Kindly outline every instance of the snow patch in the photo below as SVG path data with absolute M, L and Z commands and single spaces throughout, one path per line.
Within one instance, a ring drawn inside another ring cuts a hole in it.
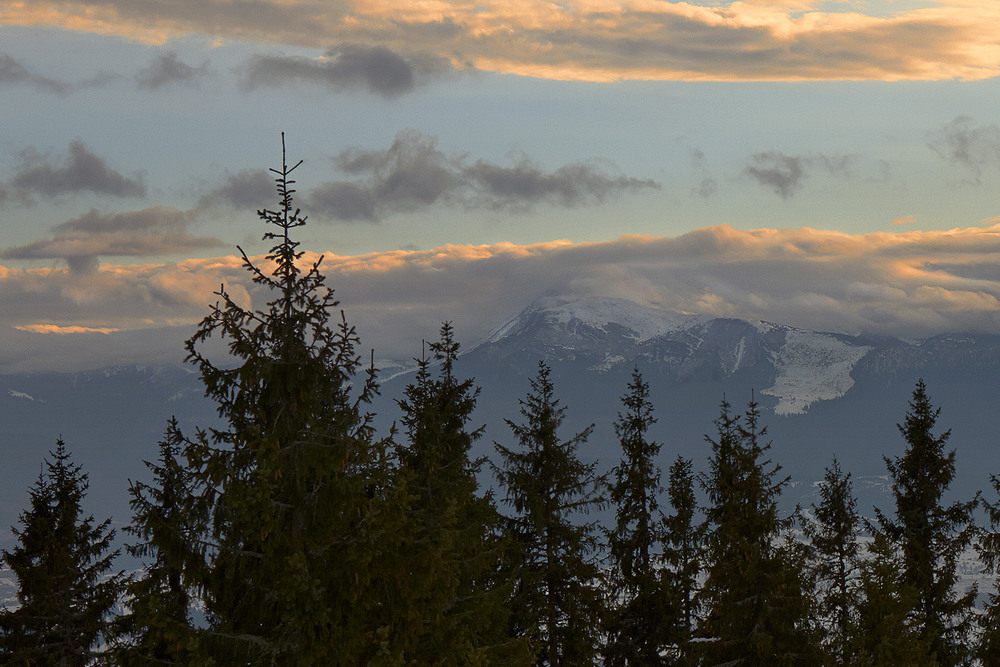
M 588 368 L 588 370 L 595 371 L 603 373 L 608 371 L 615 367 L 620 365 L 626 362 L 626 357 L 619 355 L 609 355 L 601 362 Z
M 797 330 L 788 330 L 785 343 L 774 359 L 777 376 L 773 385 L 761 392 L 780 399 L 774 411 L 779 415 L 802 414 L 815 402 L 842 397 L 855 384 L 849 373 L 859 360 L 873 348 L 851 345 L 829 335 Z
M 26 393 L 18 391 L 8 389 L 8 395 L 15 398 L 32 401 L 37 401 L 34 397 Z
M 516 332 L 523 319 L 529 314 L 541 314 L 548 320 L 565 327 L 572 324 L 587 326 L 599 330 L 607 331 L 608 324 L 621 326 L 633 335 L 628 336 L 638 344 L 667 333 L 683 330 L 708 318 L 640 305 L 626 299 L 614 298 L 585 298 L 569 300 L 564 297 L 545 297 L 537 300 L 520 314 L 494 329 L 485 340 L 490 343 L 495 343 Z

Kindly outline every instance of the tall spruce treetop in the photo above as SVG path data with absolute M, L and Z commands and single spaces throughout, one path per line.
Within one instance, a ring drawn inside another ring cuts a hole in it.
M 110 628 L 110 614 L 125 581 L 122 573 L 112 574 L 113 561 L 119 552 L 110 549 L 115 532 L 109 528 L 110 519 L 97 524 L 92 516 L 84 516 L 81 505 L 88 487 L 88 476 L 72 463 L 63 441 L 59 439 L 39 478 L 29 490 L 30 507 L 20 515 L 20 528 L 11 528 L 18 542 L 12 550 L 2 552 L 2 563 L 14 573 L 18 583 L 18 608 L 0 612 L 0 657 L 6 665 L 57 665 L 80 666 L 91 664 L 97 642 Z
M 603 479 L 595 474 L 596 464 L 583 463 L 577 456 L 577 447 L 589 437 L 593 425 L 564 442 L 557 432 L 564 420 L 565 410 L 555 397 L 549 366 L 539 361 L 537 376 L 530 381 L 531 391 L 520 401 L 523 423 L 506 420 L 518 442 L 518 447 L 495 446 L 503 461 L 496 475 L 505 492 L 505 502 L 513 511 L 514 553 L 512 557 L 519 576 L 510 602 L 515 634 L 527 636 L 536 652 L 536 665 L 593 665 L 599 646 L 603 606 L 598 580 L 600 572 L 596 556 L 598 543 L 595 523 L 580 520 L 590 511 L 603 504 Z
M 706 437 L 712 448 L 708 472 L 701 479 L 710 504 L 705 509 L 706 520 L 707 576 L 703 589 L 706 612 L 702 632 L 709 641 L 705 643 L 706 664 L 757 665 L 806 665 L 815 660 L 803 630 L 808 604 L 800 588 L 798 566 L 793 555 L 776 543 L 792 524 L 790 518 L 780 516 L 777 501 L 789 477 L 777 477 L 781 468 L 765 458 L 771 444 L 763 442 L 767 430 L 759 424 L 759 406 L 751 400 L 743 417 L 732 414 L 728 403 L 724 399 L 716 422 L 717 438 Z
M 405 398 L 399 401 L 407 436 L 406 443 L 397 448 L 399 463 L 397 482 L 407 493 L 407 515 L 397 557 L 405 575 L 395 579 L 401 588 L 391 608 L 395 621 L 390 652 L 402 664 L 525 664 L 524 642 L 508 641 L 505 603 L 508 592 L 494 580 L 501 559 L 500 520 L 490 493 L 477 495 L 480 462 L 469 458 L 472 445 L 482 434 L 483 428 L 468 428 L 479 391 L 471 379 L 458 380 L 454 367 L 459 348 L 450 322 L 441 326 L 440 339 L 429 346 L 437 369 L 436 378 L 431 371 L 431 360 L 421 356 L 414 381 L 405 388 Z
M 892 482 L 892 492 L 896 507 L 894 520 L 876 509 L 877 523 L 888 539 L 900 548 L 905 581 L 917 592 L 916 621 L 920 636 L 941 666 L 962 664 L 968 656 L 968 634 L 971 628 L 972 612 L 976 591 L 958 592 L 957 561 L 974 537 L 973 514 L 979 499 L 943 505 L 944 495 L 955 476 L 955 451 L 946 452 L 945 447 L 951 431 L 935 435 L 934 430 L 940 411 L 932 406 L 923 381 L 919 379 L 914 390 L 905 419 L 898 427 L 907 444 L 904 455 L 892 459 L 884 457 Z
M 376 440 L 365 408 L 377 390 L 373 366 L 364 370 L 356 349 L 359 338 L 340 312 L 339 323 L 330 322 L 338 304 L 319 269 L 321 258 L 307 267 L 300 266 L 303 254 L 292 234 L 307 221 L 293 205 L 292 173 L 301 163 L 287 165 L 282 135 L 282 168 L 273 170 L 279 198 L 279 209 L 257 211 L 268 229 L 263 238 L 275 243 L 265 260 L 270 268 L 260 268 L 240 249 L 243 262 L 258 290 L 273 296 L 262 309 L 245 308 L 222 287 L 217 301 L 187 344 L 188 360 L 198 367 L 208 397 L 216 402 L 225 427 L 212 430 L 208 443 L 187 448 L 214 511 L 211 525 L 214 545 L 203 589 L 212 625 L 202 638 L 210 653 L 229 665 L 235 659 L 252 664 L 339 664 L 366 660 L 376 641 L 372 624 L 378 601 L 369 589 L 375 571 L 381 504 L 386 490 L 385 443 Z M 217 362 L 201 345 L 216 335 L 228 344 L 229 357 Z
M 858 533 L 860 521 L 852 488 L 851 475 L 841 470 L 836 457 L 825 472 L 823 483 L 819 487 L 820 503 L 811 505 L 815 521 L 805 522 L 804 531 L 811 549 L 812 570 L 820 593 L 819 607 L 827 629 L 825 645 L 837 664 L 846 664 L 849 655 L 851 638 L 856 620 L 854 611 L 858 585 L 857 576 L 859 553 Z
M 695 483 L 692 461 L 678 455 L 669 470 L 667 494 L 673 512 L 665 518 L 664 526 L 666 531 L 663 559 L 665 567 L 661 572 L 665 580 L 670 608 L 668 615 L 669 626 L 664 630 L 665 643 L 675 647 L 671 665 L 688 665 L 694 662 L 691 647 L 691 639 L 700 606 L 699 595 L 699 577 L 702 567 L 705 531 L 705 526 L 696 520 L 697 504 L 694 487 Z
M 659 571 L 665 533 L 657 499 L 663 491 L 660 471 L 655 462 L 662 445 L 648 438 L 648 430 L 656 421 L 649 395 L 649 385 L 635 368 L 626 395 L 622 397 L 624 412 L 620 412 L 614 426 L 622 451 L 622 459 L 613 472 L 610 499 L 616 510 L 616 527 L 607 535 L 611 573 L 608 643 L 605 652 L 608 665 L 655 665 L 661 663 L 661 646 L 666 613 L 666 600 Z
M 125 529 L 136 540 L 126 548 L 130 554 L 144 561 L 145 567 L 140 576 L 129 583 L 126 589 L 128 612 L 117 621 L 118 645 L 115 655 L 116 664 L 125 666 L 189 663 L 193 658 L 190 645 L 192 630 L 190 613 L 193 602 L 192 594 L 200 564 L 199 542 L 204 539 L 205 520 L 204 507 L 196 503 L 196 490 L 192 472 L 181 458 L 187 443 L 173 416 L 159 445 L 158 462 L 144 462 L 154 478 L 152 483 L 130 482 L 133 522 Z

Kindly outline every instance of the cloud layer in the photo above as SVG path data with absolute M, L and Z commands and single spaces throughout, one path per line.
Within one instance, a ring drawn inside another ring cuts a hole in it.
M 864 13 L 864 5 L 802 0 L 695 2 L 658 2 L 651 0 L 598 0 L 582 3 L 549 3 L 542 0 L 415 3 L 381 1 L 263 0 L 247 4 L 209 1 L 137 2 L 133 0 L 39 0 L 30 3 L 0 0 L 0 24 L 52 26 L 114 34 L 157 43 L 189 34 L 326 49 L 333 45 L 368 44 L 369 58 L 319 63 L 264 56 L 250 78 L 258 83 L 271 77 L 316 79 L 335 86 L 361 84 L 383 94 L 406 90 L 406 71 L 395 58 L 436 48 L 430 59 L 446 59 L 452 66 L 548 78 L 600 81 L 621 79 L 726 80 L 914 79 L 987 78 L 1000 73 L 1000 48 L 994 29 L 1000 20 L 1000 6 L 993 0 L 939 0 L 907 5 L 887 14 Z M 384 49 L 385 60 L 371 59 L 377 49 Z
M 767 151 L 752 155 L 743 173 L 762 186 L 772 190 L 784 199 L 789 199 L 798 191 L 811 172 L 821 170 L 833 175 L 849 175 L 852 164 L 857 161 L 858 156 L 788 155 L 778 151 Z
M 13 177 L 8 180 L 8 187 L 19 193 L 22 200 L 30 201 L 34 195 L 54 197 L 83 192 L 88 192 L 119 197 L 140 197 L 146 194 L 146 187 L 141 175 L 127 177 L 109 166 L 104 160 L 92 152 L 79 140 L 74 140 L 69 145 L 68 155 L 61 161 L 32 149 L 22 150 Z
M 625 236 L 611 242 L 578 244 L 562 241 L 532 245 L 448 246 L 428 251 L 399 251 L 356 256 L 327 255 L 322 264 L 352 323 L 358 325 L 365 347 L 374 347 L 378 357 L 404 359 L 418 353 L 420 337 L 434 337 L 441 320 L 452 320 L 467 346 L 536 298 L 547 295 L 620 297 L 655 306 L 705 314 L 769 320 L 806 328 L 847 333 L 868 332 L 907 338 L 961 331 L 1000 333 L 1000 225 L 938 232 L 908 232 L 855 235 L 809 229 L 740 231 L 724 226 L 702 229 L 674 238 Z M 236 256 L 166 264 L 127 266 L 104 265 L 89 274 L 58 269 L 0 270 L 0 329 L 15 332 L 0 341 L 0 371 L 58 365 L 116 363 L 119 339 L 133 343 L 147 337 L 145 363 L 179 359 L 181 341 L 203 314 L 222 283 L 241 303 L 263 305 L 268 297 L 249 281 Z M 111 221 L 80 223 L 90 229 L 115 226 Z M 302 261 L 317 259 L 309 252 Z
M 141 210 L 112 214 L 104 214 L 94 210 L 54 227 L 52 237 L 5 249 L 0 254 L 2 259 L 65 259 L 73 272 L 96 271 L 98 264 L 98 256 L 133 257 L 158 256 L 185 253 L 204 248 L 220 247 L 223 243 L 216 238 L 196 237 L 189 234 L 187 227 L 194 219 L 194 213 L 166 207 L 159 206 Z
M 452 69 L 451 63 L 442 57 L 425 54 L 405 57 L 381 46 L 369 47 L 352 43 L 328 49 L 321 59 L 274 55 L 259 55 L 247 63 L 244 84 L 249 89 L 264 86 L 285 85 L 298 82 L 317 83 L 335 91 L 347 89 L 362 89 L 389 98 L 409 92 L 416 86 Z
M 653 180 L 610 174 L 603 163 L 571 163 L 548 172 L 522 154 L 515 155 L 509 167 L 482 160 L 471 161 L 464 155 L 449 156 L 438 149 L 435 138 L 412 130 L 399 133 L 387 150 L 348 149 L 335 157 L 337 169 L 354 178 L 348 181 L 331 181 L 307 193 L 307 208 L 315 213 L 341 220 L 377 221 L 386 214 L 412 212 L 437 204 L 496 210 L 524 210 L 541 203 L 567 207 L 600 203 L 610 196 L 661 187 Z

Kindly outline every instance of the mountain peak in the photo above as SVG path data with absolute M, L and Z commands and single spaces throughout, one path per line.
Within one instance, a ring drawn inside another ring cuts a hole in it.
M 616 334 L 640 343 L 670 332 L 680 331 L 709 318 L 639 304 L 624 298 L 547 296 L 535 300 L 517 315 L 494 329 L 486 338 L 486 343 L 497 343 L 506 338 L 520 334 L 534 323 L 543 320 L 549 325 L 565 330 L 573 330 L 582 327 L 609 333 L 609 325 L 614 329 Z

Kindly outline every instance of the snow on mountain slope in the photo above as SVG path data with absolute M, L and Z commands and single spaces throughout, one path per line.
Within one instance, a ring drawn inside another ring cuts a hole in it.
M 578 298 L 549 297 L 536 301 L 518 315 L 495 329 L 481 345 L 501 344 L 528 349 L 532 342 L 542 344 L 539 349 L 554 358 L 588 360 L 587 371 L 603 373 L 621 365 L 656 363 L 676 366 L 682 373 L 712 365 L 726 378 L 749 366 L 772 367 L 775 380 L 762 393 L 779 399 L 775 411 L 778 415 L 801 414 L 818 401 L 840 398 L 854 385 L 851 370 L 873 348 L 847 337 L 801 330 L 773 323 L 708 317 L 658 309 L 617 298 Z
M 627 330 L 626 336 L 638 344 L 666 333 L 683 330 L 708 318 L 643 306 L 628 300 L 616 298 L 602 298 L 570 299 L 558 297 L 544 297 L 533 302 L 528 308 L 495 329 L 488 335 L 485 342 L 494 343 L 520 332 L 525 325 L 534 318 L 541 317 L 551 324 L 566 329 L 573 329 L 580 326 L 588 327 L 601 331 L 607 331 L 609 325 L 616 325 Z
M 779 401 L 774 410 L 777 415 L 800 414 L 817 401 L 834 399 L 842 396 L 855 384 L 850 374 L 854 366 L 873 348 L 846 343 L 833 335 L 790 329 L 785 333 L 785 343 L 775 355 L 774 364 L 777 374 L 774 384 L 769 388 L 762 390 L 763 394 L 777 397 Z

